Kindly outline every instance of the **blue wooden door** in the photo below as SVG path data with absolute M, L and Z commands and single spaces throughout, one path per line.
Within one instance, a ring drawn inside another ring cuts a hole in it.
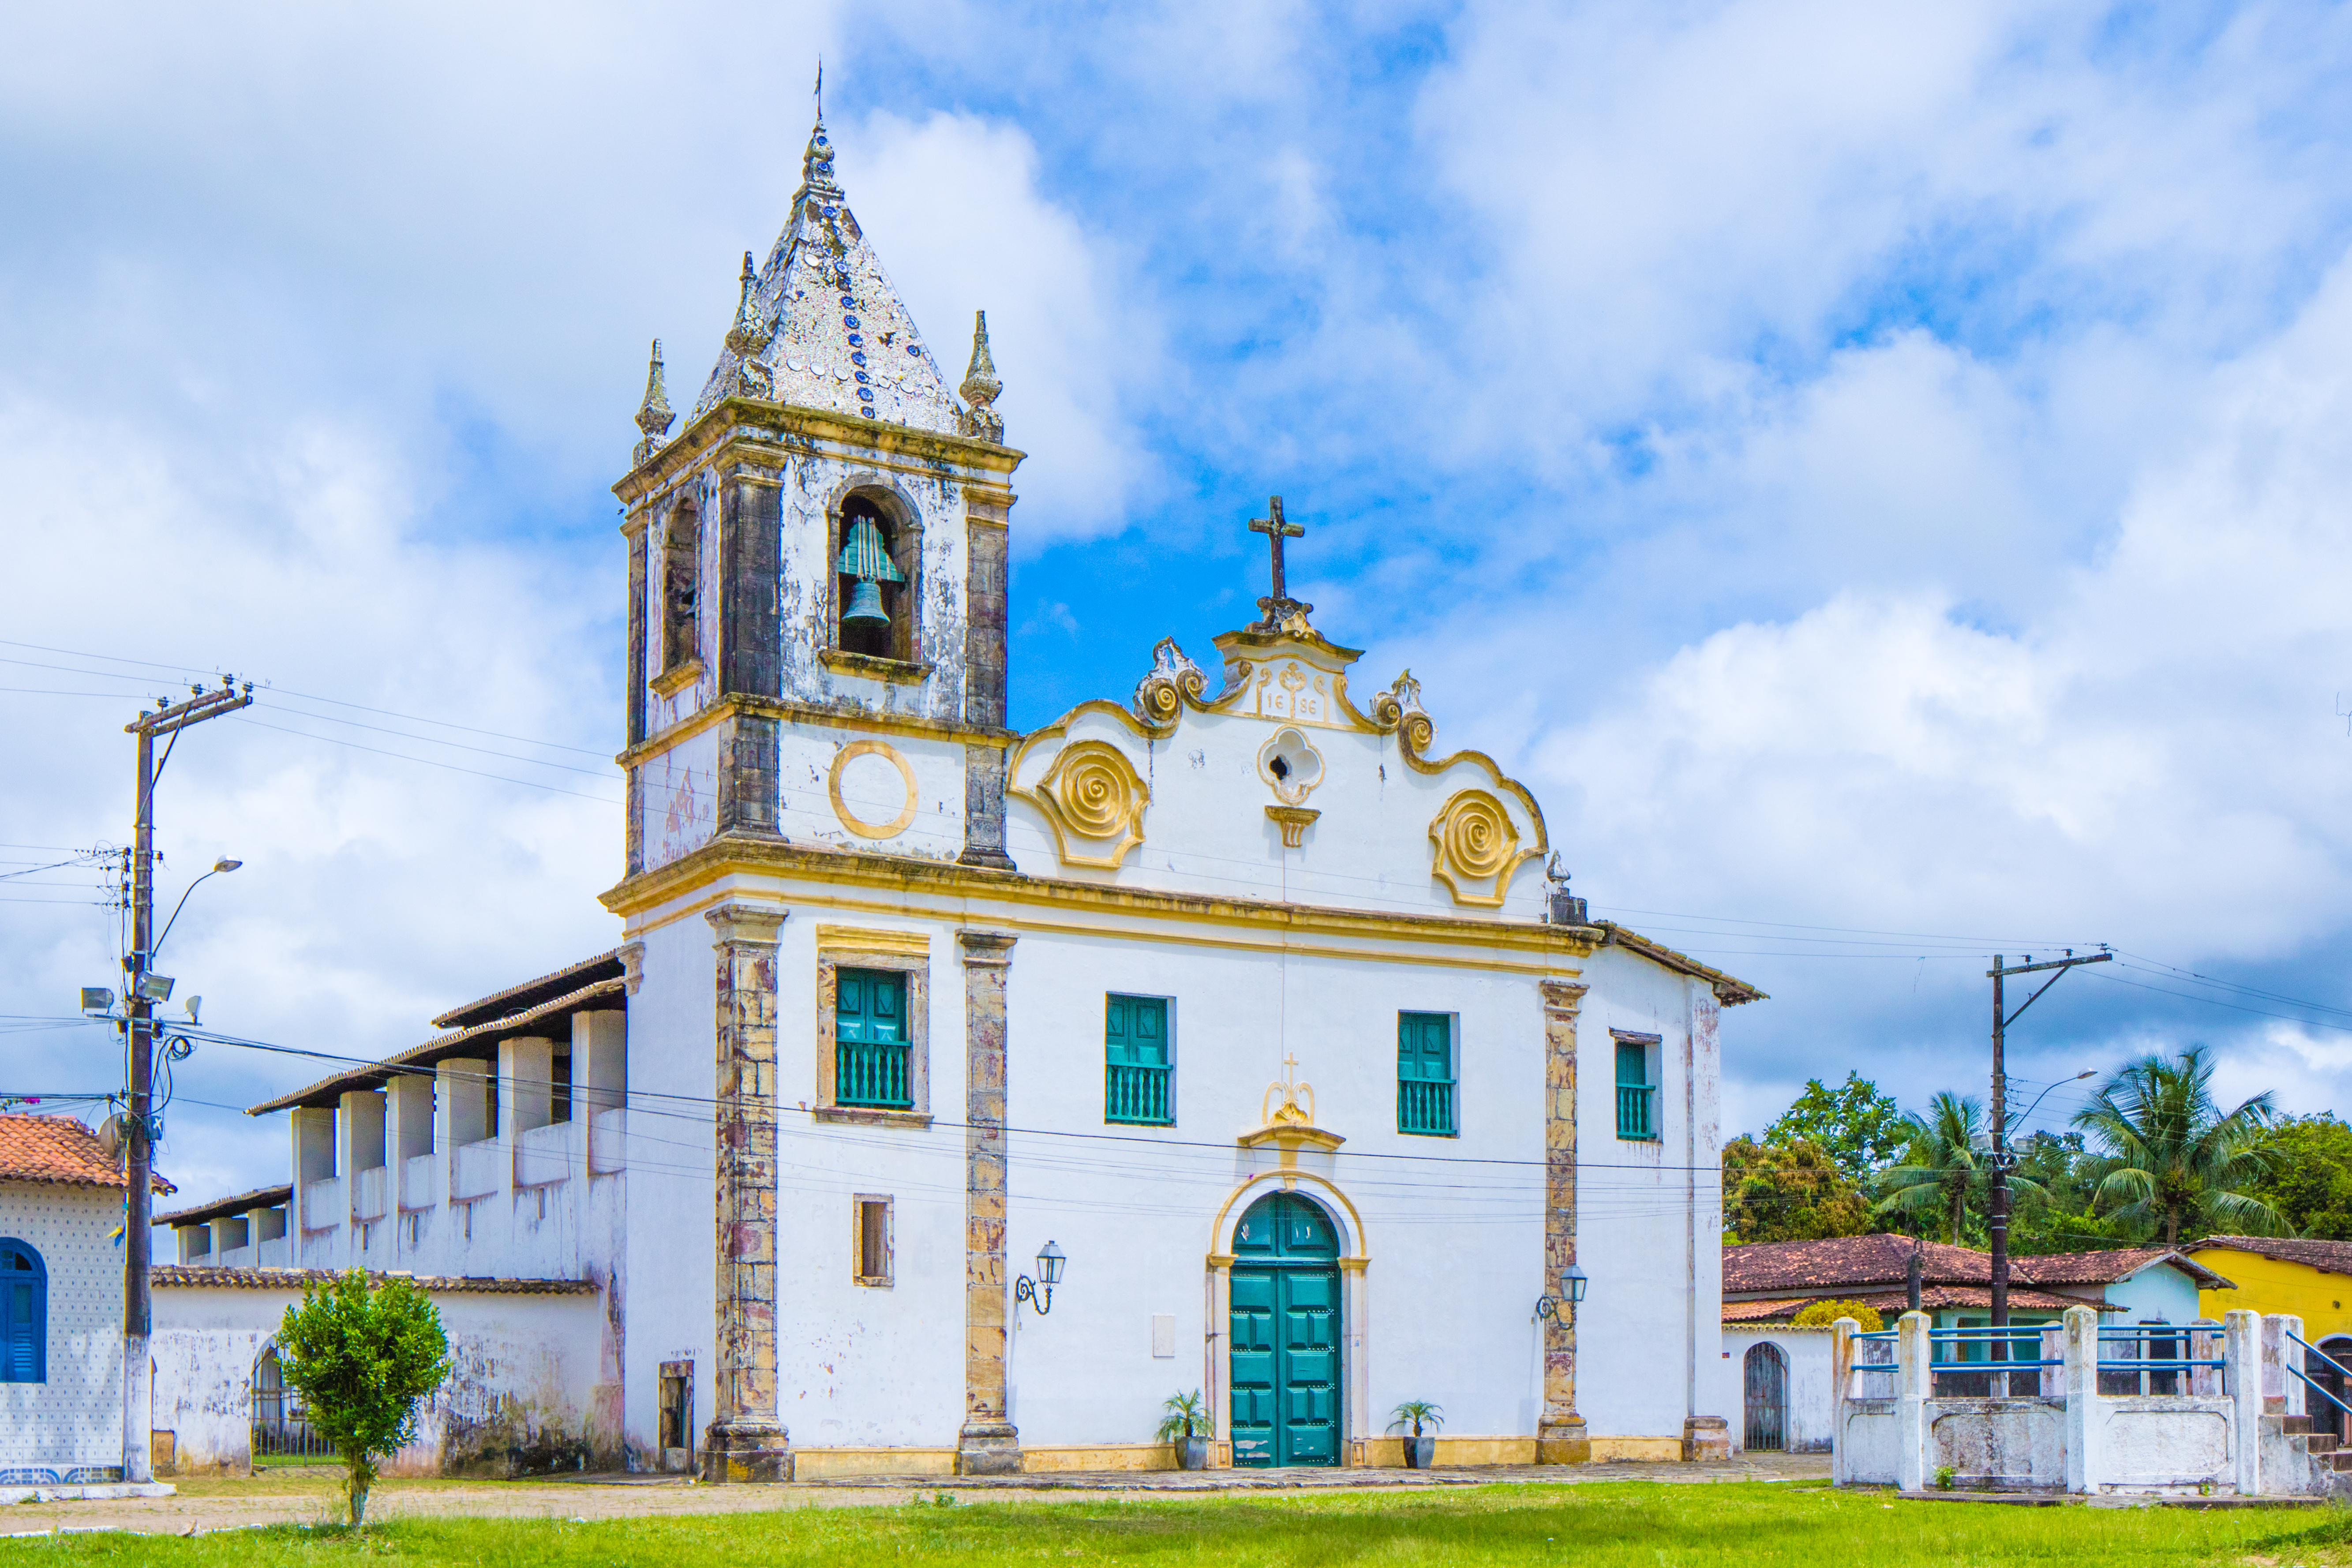
M 1231 1426 L 1236 1466 L 1336 1466 L 1339 1461 L 1341 1307 L 1335 1230 L 1318 1206 L 1290 1193 L 1263 1198 L 1246 1212 L 1236 1232 L 1230 1311 Z

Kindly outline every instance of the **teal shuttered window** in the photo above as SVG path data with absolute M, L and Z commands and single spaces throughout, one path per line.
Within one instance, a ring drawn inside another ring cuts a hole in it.
M 840 1106 L 900 1110 L 911 1108 L 905 975 L 893 972 L 841 968 L 836 974 L 835 1100 Z
M 1399 1016 L 1398 1087 L 1398 1130 L 1408 1134 L 1451 1136 L 1456 1134 L 1455 1102 L 1456 1083 L 1452 1015 L 1401 1011 Z
M 27 1244 L 0 1238 L 0 1383 L 46 1383 L 47 1274 L 40 1255 Z
M 1171 1067 L 1167 1027 L 1168 999 L 1115 994 L 1107 995 L 1105 1050 L 1105 1121 L 1114 1123 L 1173 1126 L 1171 1089 Z
M 1631 1141 L 1655 1141 L 1659 1136 L 1655 1114 L 1656 1086 L 1649 1081 L 1649 1047 L 1643 1043 L 1620 1041 L 1616 1047 L 1617 1138 Z

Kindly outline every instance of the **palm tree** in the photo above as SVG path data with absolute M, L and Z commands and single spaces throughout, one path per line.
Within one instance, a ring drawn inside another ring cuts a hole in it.
M 2263 1142 L 2275 1113 L 2270 1092 L 2255 1095 L 2224 1115 L 2210 1092 L 2214 1066 L 2201 1044 L 2184 1051 L 2177 1060 L 2152 1054 L 2120 1069 L 2105 1081 L 2073 1122 L 2104 1143 L 2110 1163 L 2095 1192 L 2101 1205 L 2116 1204 L 2112 1216 L 2129 1224 L 2160 1226 L 2165 1247 L 2178 1247 L 2184 1227 L 2270 1235 L 2286 1227 L 2274 1208 L 2245 1192 L 2268 1174 L 2272 1162 Z
M 1885 1194 L 1874 1206 L 1874 1213 L 1943 1211 L 1951 1244 L 1961 1245 L 1969 1197 L 1982 1192 L 1990 1173 L 1990 1146 L 1981 1104 L 1977 1099 L 1943 1090 L 1932 1097 L 1927 1116 L 1907 1113 L 1901 1121 L 1905 1142 L 1904 1162 L 1880 1173 L 1877 1185 Z M 2009 1183 L 2012 1194 L 2032 1199 L 2045 1195 L 2041 1185 L 2012 1172 Z
M 1906 1112 L 1901 1121 L 1905 1141 L 1903 1162 L 1881 1173 L 1877 1185 L 1886 1194 L 1874 1206 L 1874 1213 L 1933 1211 L 1940 1209 L 1948 1215 L 1948 1240 L 1956 1246 L 1961 1242 L 1969 1190 L 1982 1181 L 1977 1141 L 1982 1136 L 1982 1109 L 1978 1100 L 1941 1090 L 1932 1097 L 1927 1116 Z

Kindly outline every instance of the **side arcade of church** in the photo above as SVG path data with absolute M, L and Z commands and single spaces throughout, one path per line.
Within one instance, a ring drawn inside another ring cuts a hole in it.
M 1587 911 L 1546 868 L 1556 851 L 1537 799 L 1480 751 L 1448 751 L 1412 676 L 1372 685 L 1284 583 L 1284 551 L 1303 531 L 1269 507 L 1272 591 L 1202 665 L 1166 640 L 1128 700 L 1092 700 L 1025 735 L 1007 726 L 1006 570 L 1020 452 L 1005 445 L 984 321 L 952 389 L 851 215 L 820 122 L 785 230 L 762 263 L 747 257 L 727 344 L 676 435 L 657 345 L 622 501 L 628 558 L 627 819 L 619 950 L 456 1011 L 416 1049 L 256 1108 L 293 1112 L 291 1181 L 252 1214 L 186 1210 L 182 1267 L 221 1237 L 273 1278 L 336 1266 L 566 1283 L 574 1294 L 510 1295 L 499 1310 L 560 1319 L 522 1394 L 484 1384 L 480 1425 L 529 1404 L 596 1461 L 740 1479 L 1161 1467 L 1173 1461 L 1153 1433 L 1171 1395 L 1202 1394 L 1216 1466 L 1400 1464 L 1397 1405 L 1442 1405 L 1441 1464 L 1671 1459 L 1721 1454 L 1737 1385 L 1720 1353 L 1719 1015 L 1755 990 Z

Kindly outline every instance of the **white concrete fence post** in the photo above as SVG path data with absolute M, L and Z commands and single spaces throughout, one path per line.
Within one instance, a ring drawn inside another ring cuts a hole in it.
M 2103 1435 L 2096 1405 L 2099 1315 L 2095 1309 L 2084 1306 L 2067 1309 L 2063 1316 L 2063 1381 L 2065 1401 L 2065 1489 L 2072 1494 L 2096 1494 L 2101 1475 L 2097 1443 Z
M 1861 1330 L 1858 1321 L 1842 1317 L 1832 1323 L 1831 1427 L 1832 1485 L 1845 1485 L 1850 1480 L 1846 1440 L 1846 1403 L 1857 1395 L 1853 1369 L 1856 1347 L 1853 1335 Z
M 2260 1418 L 2263 1410 L 2263 1328 L 2260 1314 L 2244 1309 L 2228 1311 L 2224 1321 L 2225 1389 L 2233 1405 L 2231 1441 L 2237 1490 L 2241 1496 L 2259 1496 Z
M 2188 1338 L 2189 1360 L 2214 1361 L 2221 1359 L 2224 1353 L 2224 1337 L 2217 1320 L 2199 1319 L 2192 1322 Z M 2222 1379 L 2218 1369 L 2200 1366 L 2192 1370 L 2189 1382 L 2189 1391 L 2192 1396 L 2216 1398 L 2223 1396 Z
M 2045 1324 L 2040 1331 L 2036 1360 L 2063 1363 L 2065 1335 L 2063 1323 Z M 2066 1397 L 2064 1366 L 2061 1364 L 2039 1367 L 2038 1394 L 2046 1399 L 2062 1399 Z
M 1897 1489 L 1915 1492 L 1924 1489 L 1927 1478 L 1927 1436 L 1925 1405 L 1932 1394 L 1932 1319 L 1923 1311 L 1905 1312 L 1898 1323 L 1897 1357 Z
M 2303 1321 L 2297 1315 L 2264 1315 L 2261 1333 L 2263 1407 L 2266 1413 L 2297 1416 L 2307 1414 L 2304 1382 L 2293 1373 L 2304 1368 L 2303 1351 L 2294 1341 L 2304 1338 Z

